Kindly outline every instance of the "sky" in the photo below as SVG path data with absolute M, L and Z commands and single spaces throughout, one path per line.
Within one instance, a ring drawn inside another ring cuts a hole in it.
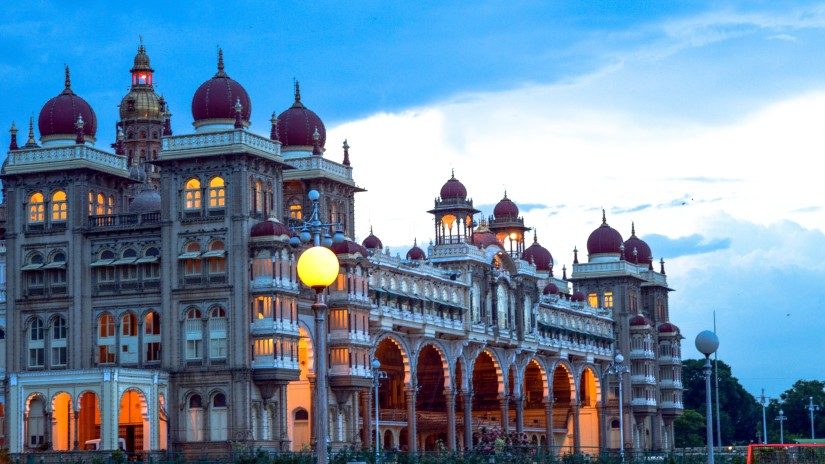
M 0 22 L 0 126 L 15 121 L 24 143 L 28 118 L 63 89 L 63 64 L 70 66 L 73 90 L 90 103 L 98 115 L 98 148 L 106 148 L 114 141 L 117 106 L 128 89 L 133 58 L 141 36 L 155 72 L 156 89 L 169 102 L 175 134 L 192 133 L 191 98 L 198 86 L 216 72 L 216 48 L 222 47 L 228 74 L 244 86 L 252 99 L 251 131 L 268 136 L 270 115 L 292 105 L 294 79 L 301 82 L 302 102 L 322 118 L 327 128 L 326 158 L 342 161 L 341 143 L 347 138 L 356 182 L 367 191 L 356 196 L 356 239 L 360 242 L 372 228 L 393 254 L 404 254 L 414 241 L 426 246 L 433 237 L 433 219 L 426 212 L 453 171 L 486 216 L 505 193 L 516 203 L 539 243 L 553 253 L 556 269 L 571 268 L 574 246 L 585 261 L 587 236 L 600 224 L 604 208 L 608 223 L 628 239 L 632 229 L 651 246 L 656 261 L 664 259 L 670 288 L 670 316 L 684 336 L 683 358 L 698 358 L 694 337 L 715 324 L 720 341 L 718 354 L 749 392 L 776 398 L 797 380 L 825 380 L 825 216 L 820 161 L 825 139 L 825 2 L 648 1 L 308 2 L 170 2 L 162 5 L 33 1 L 7 4 Z

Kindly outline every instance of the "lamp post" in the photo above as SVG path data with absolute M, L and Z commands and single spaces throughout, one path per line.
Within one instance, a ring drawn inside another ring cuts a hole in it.
M 343 242 L 343 233 L 337 229 L 334 238 L 325 232 L 322 243 L 321 232 L 338 224 L 325 224 L 320 221 L 318 211 L 318 200 L 320 195 L 315 189 L 308 192 L 308 198 L 313 202 L 313 210 L 308 220 L 298 227 L 301 231 L 298 237 L 290 238 L 290 244 L 298 245 L 312 241 L 314 245 L 303 252 L 297 261 L 297 272 L 300 279 L 305 285 L 315 290 L 315 301 L 312 307 L 315 317 L 315 331 L 316 335 L 314 365 L 316 373 L 315 418 L 316 452 L 318 464 L 328 464 L 327 447 L 327 398 L 326 339 L 327 333 L 325 319 L 327 307 L 323 299 L 323 290 L 336 280 L 340 267 L 337 257 L 331 250 L 325 247 L 335 242 Z
M 623 463 L 624 461 L 624 448 L 623 425 L 623 384 L 622 377 L 624 372 L 627 372 L 627 367 L 623 365 L 624 358 L 621 353 L 617 353 L 613 361 L 608 368 L 608 372 L 617 375 L 619 398 L 619 408 L 620 442 L 620 458 Z
M 714 464 L 713 435 L 713 429 L 711 389 L 711 377 L 712 369 L 710 361 L 710 355 L 716 351 L 719 345 L 719 341 L 717 336 L 713 331 L 706 330 L 699 333 L 695 340 L 695 345 L 698 351 L 705 355 L 704 369 L 706 393 L 706 427 L 707 431 L 706 438 L 707 446 L 708 464 Z
M 780 425 L 780 444 L 784 444 L 784 421 L 787 420 L 787 416 L 784 415 L 784 411 L 780 408 L 779 414 L 780 415 L 774 419 L 777 421 L 779 421 Z
M 815 411 L 819 410 L 819 406 L 813 404 L 813 400 L 812 396 L 810 397 L 809 398 L 809 404 L 806 408 L 810 411 L 811 429 L 811 440 L 815 440 L 814 416 L 814 411 Z
M 766 403 L 767 399 L 764 392 L 764 389 L 762 389 L 762 394 L 760 400 L 762 406 L 763 440 L 763 444 L 767 444 L 767 439 L 766 416 Z
M 380 462 L 379 429 L 379 402 L 378 393 L 381 379 L 386 379 L 387 375 L 385 372 L 380 370 L 381 362 L 376 358 L 374 358 L 371 364 L 373 373 L 373 382 L 375 401 L 375 463 L 377 464 Z

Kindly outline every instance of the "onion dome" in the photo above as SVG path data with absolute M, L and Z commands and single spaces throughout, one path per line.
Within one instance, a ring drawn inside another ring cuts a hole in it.
M 300 88 L 299 84 L 296 80 L 295 87 L 295 100 L 292 106 L 280 114 L 277 119 L 280 140 L 282 144 L 282 148 L 296 147 L 302 147 L 308 151 L 311 150 L 315 143 L 313 135 L 317 129 L 318 132 L 318 144 L 321 149 L 325 146 L 326 136 L 326 132 L 324 124 L 318 115 L 304 106 L 301 101 Z
M 474 230 L 472 237 L 472 244 L 480 248 L 486 248 L 489 246 L 496 246 L 501 249 L 505 250 L 494 234 L 489 228 L 485 220 L 482 218 L 481 224 Z
M 135 196 L 129 206 L 129 213 L 140 213 L 161 210 L 161 195 L 151 187 L 147 185 L 147 187 Z
M 145 170 L 138 165 L 133 163 L 129 170 L 129 175 L 130 179 L 140 182 L 145 182 L 147 178 L 147 174 Z
M 634 315 L 629 321 L 629 325 L 632 327 L 653 326 L 653 322 L 648 318 L 640 314 Z
M 507 197 L 506 190 L 503 198 L 494 208 L 493 214 L 496 219 L 508 218 L 517 218 L 519 214 L 519 210 L 518 206 Z
M 330 248 L 336 255 L 349 254 L 353 255 L 355 254 L 359 254 L 364 257 L 370 256 L 367 249 L 353 241 L 349 240 L 345 240 L 340 243 L 333 243 Z
M 211 79 L 203 83 L 196 91 L 192 101 L 192 113 L 195 127 L 198 128 L 209 125 L 220 125 L 221 130 L 233 127 L 236 114 L 236 104 L 240 101 L 241 109 L 241 118 L 248 127 L 252 107 L 251 101 L 245 89 L 237 82 L 229 77 L 224 71 L 224 65 L 222 52 L 219 48 L 218 71 Z
M 463 184 L 455 178 L 453 170 L 451 177 L 442 187 L 440 191 L 440 196 L 442 200 L 449 199 L 466 199 L 467 195 L 467 190 Z
M 426 253 L 421 248 L 417 246 L 417 240 L 414 240 L 414 244 L 412 248 L 407 252 L 406 257 L 407 260 L 426 260 Z
M 370 235 L 362 241 L 362 246 L 368 249 L 382 249 L 383 245 L 380 239 L 376 236 L 373 233 L 372 227 L 370 227 Z
M 522 253 L 522 259 L 535 265 L 538 271 L 543 271 L 552 272 L 553 264 L 553 258 L 550 252 L 545 248 L 540 245 L 537 241 L 537 235 L 534 231 L 534 243 Z
M 647 243 L 640 239 L 635 234 L 635 223 L 632 223 L 632 235 L 628 240 L 624 242 L 625 254 L 625 260 L 637 264 L 648 264 L 652 263 L 652 253 L 650 248 Z
M 544 287 L 543 292 L 544 295 L 555 295 L 559 294 L 559 289 L 554 283 L 550 283 Z
M 97 126 L 97 119 L 94 111 L 86 101 L 74 93 L 71 88 L 70 73 L 68 66 L 65 67 L 65 87 L 62 93 L 51 99 L 44 105 L 39 114 L 38 123 L 41 141 L 45 146 L 53 142 L 74 144 L 77 137 L 76 123 L 80 117 L 85 122 L 82 129 L 85 140 L 94 143 Z
M 606 222 L 606 217 L 603 209 L 603 221 L 600 227 L 593 231 L 590 235 L 587 242 L 587 247 L 589 255 L 602 254 L 621 254 L 621 246 L 623 243 L 623 239 L 620 233 L 611 227 Z
M 661 333 L 674 333 L 679 334 L 680 330 L 676 325 L 669 322 L 665 322 L 658 327 L 658 332 Z
M 134 65 L 130 71 L 132 75 L 132 86 L 130 92 L 123 98 L 119 107 L 121 120 L 140 119 L 149 119 L 162 120 L 164 116 L 164 102 L 153 90 L 153 70 L 149 63 L 149 58 L 141 41 L 137 54 L 134 59 Z
M 251 238 L 258 237 L 280 237 L 288 240 L 292 233 L 288 226 L 280 222 L 275 217 L 270 217 L 268 220 L 260 222 L 252 227 L 250 234 Z
M 585 298 L 584 294 L 580 291 L 576 291 L 571 297 L 572 301 L 577 302 L 583 302 Z

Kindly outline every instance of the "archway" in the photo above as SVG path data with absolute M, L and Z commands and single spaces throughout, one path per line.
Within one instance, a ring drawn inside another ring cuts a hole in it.
M 544 404 L 546 387 L 546 376 L 542 368 L 534 358 L 528 364 L 525 369 L 524 374 L 523 394 L 524 400 L 524 424 L 525 430 L 534 429 L 532 430 L 546 431 L 546 417 Z
M 65 392 L 61 392 L 54 397 L 52 401 L 52 418 L 51 441 L 52 449 L 62 451 L 67 451 L 73 449 L 75 435 L 74 424 L 74 417 L 72 409 L 73 402 L 71 396 Z
M 381 370 L 387 374 L 387 378 L 381 380 L 378 395 L 380 416 L 405 417 L 406 411 L 405 376 L 406 372 L 409 368 L 406 364 L 406 357 L 402 352 L 401 348 L 395 339 L 388 337 L 380 341 L 375 351 L 375 357 L 381 364 Z M 388 448 L 385 442 L 382 447 Z M 379 430 L 379 436 L 383 436 Z
M 594 454 L 600 445 L 600 433 L 599 420 L 597 408 L 597 401 L 600 396 L 598 390 L 598 380 L 594 373 L 590 368 L 586 368 L 581 375 L 579 385 L 579 397 L 580 401 L 579 418 L 579 424 L 580 442 L 583 452 Z
M 45 434 L 46 428 L 46 404 L 42 397 L 38 395 L 30 397 L 28 405 L 28 413 L 26 417 L 26 447 L 34 449 L 45 446 L 46 442 L 46 438 Z
M 416 408 L 418 420 L 417 425 L 417 432 L 422 436 L 436 436 L 440 434 L 444 436 L 446 442 L 447 422 L 445 388 L 445 361 L 438 349 L 432 345 L 425 345 L 419 353 L 417 368 L 416 368 L 418 392 L 416 396 Z M 431 444 L 425 440 L 425 450 L 435 449 L 435 438 Z
M 292 444 L 293 450 L 308 450 L 310 446 L 310 441 L 311 437 L 309 427 L 309 414 L 307 410 L 303 408 L 298 408 L 292 413 L 293 425 L 292 433 L 293 433 Z
M 573 447 L 573 430 L 572 409 L 571 407 L 575 392 L 572 376 L 566 365 L 562 364 L 555 369 L 553 376 L 553 382 L 552 397 L 554 398 L 553 415 L 553 437 L 550 437 L 550 446 L 557 447 Z
M 78 415 L 78 427 L 79 447 L 82 449 L 94 449 L 94 442 L 100 440 L 100 419 L 99 400 L 97 394 L 88 391 L 81 394 L 79 399 L 80 409 Z
M 483 427 L 495 427 L 500 426 L 500 417 L 501 413 L 499 399 L 501 377 L 499 368 L 491 353 L 485 350 L 478 355 L 474 364 L 472 378 L 473 397 L 472 402 L 472 409 L 474 422 L 473 433 L 477 433 L 479 428 L 477 424 Z
M 149 430 L 147 405 L 143 393 L 129 388 L 121 397 L 118 422 L 118 447 L 125 447 L 125 451 L 130 452 L 141 451 L 148 449 L 150 428 Z M 123 439 L 125 443 L 119 441 Z
M 311 391 L 310 377 L 314 376 L 314 353 L 312 341 L 307 330 L 302 324 L 298 328 L 300 336 L 298 343 L 298 363 L 300 371 L 299 380 L 287 383 L 287 410 L 293 412 L 288 417 L 288 431 L 291 451 L 301 451 L 307 449 L 311 446 L 312 432 L 310 426 L 312 419 L 312 400 L 314 392 Z

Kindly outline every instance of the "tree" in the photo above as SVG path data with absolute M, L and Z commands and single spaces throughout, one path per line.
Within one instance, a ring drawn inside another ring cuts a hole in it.
M 761 422 L 761 407 L 754 397 L 744 389 L 736 378 L 732 376 L 732 368 L 721 360 L 718 363 L 720 418 L 722 444 L 746 444 L 756 440 L 757 427 Z M 704 372 L 704 359 L 683 361 L 682 377 L 684 389 L 683 400 L 686 416 L 688 410 L 692 410 L 703 417 L 702 431 L 704 434 L 704 420 L 706 408 L 705 400 L 706 396 Z M 692 431 L 680 429 L 680 425 L 688 425 L 677 421 L 675 424 L 677 441 L 680 434 L 685 433 Z M 715 400 L 715 382 L 711 382 L 714 394 L 713 414 L 716 415 Z M 714 416 L 714 428 L 716 423 Z
M 685 409 L 683 415 L 679 417 L 674 421 L 675 435 L 675 444 L 676 448 L 699 447 L 706 445 L 705 426 L 705 416 L 692 409 Z
M 787 418 L 784 423 L 785 443 L 794 438 L 802 438 L 807 439 L 811 438 L 811 431 L 810 412 L 808 408 L 812 397 L 814 406 L 825 407 L 825 382 L 814 380 L 797 380 L 792 387 L 780 395 L 779 399 L 772 399 L 768 405 L 766 411 L 768 426 L 769 441 L 779 443 L 780 429 L 779 423 L 775 419 L 781 409 Z M 814 412 L 815 433 L 816 437 L 825 438 L 825 417 L 822 410 Z

